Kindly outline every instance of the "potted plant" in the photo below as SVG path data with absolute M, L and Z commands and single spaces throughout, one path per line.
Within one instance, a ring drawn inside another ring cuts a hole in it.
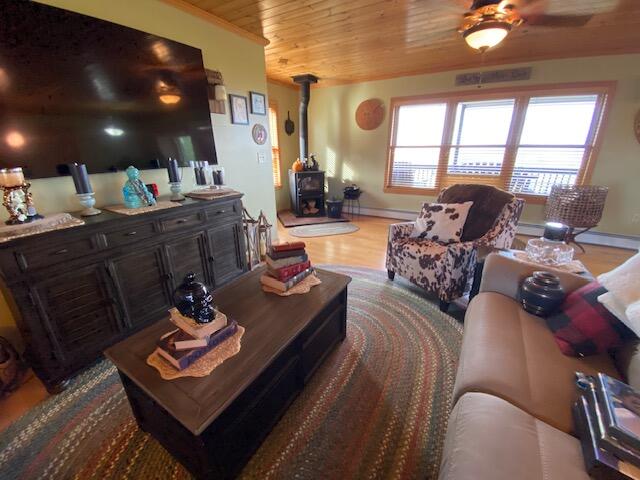
M 341 218 L 342 214 L 343 203 L 343 199 L 332 195 L 331 199 L 326 200 L 327 212 L 327 216 L 330 218 L 337 218 L 335 219 Z

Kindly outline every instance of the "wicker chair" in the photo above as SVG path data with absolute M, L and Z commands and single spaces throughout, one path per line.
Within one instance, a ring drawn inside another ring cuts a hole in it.
M 516 228 L 523 208 L 524 202 L 513 195 L 491 186 L 483 185 L 454 185 L 443 190 L 438 197 L 437 203 L 460 203 L 471 200 L 475 203 L 471 208 L 464 227 L 461 242 L 444 245 L 435 241 L 409 238 L 415 222 L 409 222 L 390 225 L 386 263 L 389 278 L 393 280 L 396 273 L 428 292 L 437 295 L 440 301 L 440 309 L 445 312 L 452 301 L 463 296 L 471 287 L 476 260 L 476 249 L 481 246 L 500 248 L 510 248 L 516 233 Z
M 597 186 L 554 185 L 547 200 L 545 216 L 546 220 L 559 222 L 568 226 L 569 230 L 565 239 L 566 243 L 574 243 L 585 253 L 585 249 L 574 239 L 579 235 L 597 226 L 602 216 L 608 192 L 608 187 Z M 583 229 L 577 233 L 576 229 Z

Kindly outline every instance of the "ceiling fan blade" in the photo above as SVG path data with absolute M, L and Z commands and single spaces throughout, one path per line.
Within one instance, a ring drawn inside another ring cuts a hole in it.
M 536 26 L 555 27 L 584 27 L 593 17 L 593 15 L 556 15 L 535 14 L 531 15 L 522 15 L 528 25 Z

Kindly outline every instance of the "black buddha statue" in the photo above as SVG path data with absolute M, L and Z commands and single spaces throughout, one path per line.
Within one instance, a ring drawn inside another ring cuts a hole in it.
M 196 281 L 196 273 L 190 272 L 185 277 L 182 283 L 175 291 L 173 296 L 175 305 L 178 310 L 182 315 L 193 319 L 198 323 L 209 323 L 215 319 L 216 315 L 215 307 L 212 296 L 207 286 L 202 283 Z

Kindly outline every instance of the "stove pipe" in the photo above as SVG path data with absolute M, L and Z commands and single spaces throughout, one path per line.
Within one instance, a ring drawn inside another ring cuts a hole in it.
M 292 77 L 293 81 L 301 86 L 300 104 L 299 113 L 299 132 L 300 160 L 303 161 L 308 157 L 308 120 L 307 116 L 308 106 L 310 99 L 310 84 L 318 82 L 319 78 L 311 74 L 305 74 Z

